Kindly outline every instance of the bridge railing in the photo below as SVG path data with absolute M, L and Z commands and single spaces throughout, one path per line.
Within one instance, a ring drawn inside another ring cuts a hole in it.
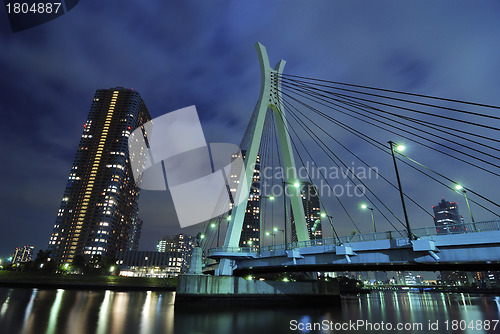
M 460 224 L 451 224 L 445 225 L 420 228 L 413 229 L 412 232 L 417 236 L 431 236 L 440 235 L 457 234 L 472 233 L 490 231 L 500 230 L 500 220 L 490 220 L 492 221 L 476 222 L 471 222 Z
M 208 255 L 209 257 L 217 254 L 218 253 L 256 253 L 258 249 L 257 247 L 219 247 L 215 248 L 212 248 L 208 250 Z
M 337 238 L 313 239 L 308 241 L 287 243 L 287 245 L 283 244 L 265 246 L 260 249 L 264 252 L 318 246 L 326 246 L 371 241 L 406 238 L 408 237 L 406 229 L 393 231 L 362 234 L 357 234 L 346 236 L 341 236 Z M 460 224 L 452 224 L 440 226 L 435 226 L 412 229 L 412 233 L 417 237 L 434 236 L 453 234 L 473 233 L 491 231 L 500 231 L 500 220 L 491 220 L 482 222 L 472 222 Z M 219 247 L 208 250 L 208 256 L 218 253 L 224 252 L 229 253 L 258 253 L 258 247 Z

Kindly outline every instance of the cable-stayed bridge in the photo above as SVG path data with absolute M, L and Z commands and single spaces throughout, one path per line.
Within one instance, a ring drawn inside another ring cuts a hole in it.
M 499 185 L 500 119 L 497 106 L 318 79 L 284 73 L 285 60 L 271 68 L 265 47 L 256 43 L 262 75 L 260 96 L 240 146 L 245 152 L 245 177 L 234 181 L 239 205 L 222 202 L 218 204 L 232 209 L 227 214 L 208 222 L 201 237 L 206 256 L 218 262 L 210 267 L 219 275 L 231 275 L 235 272 L 252 272 L 387 270 L 440 270 L 455 269 L 488 270 L 500 264 L 500 205 L 490 191 Z M 457 212 L 449 208 L 437 212 L 445 218 L 438 220 L 423 201 L 404 189 L 410 185 L 417 189 L 420 183 L 427 200 L 448 193 L 464 199 L 468 211 L 467 218 L 454 216 Z M 426 153 L 419 158 L 403 153 L 403 143 L 419 147 Z M 359 220 L 359 206 L 362 201 L 364 210 L 371 213 L 371 222 Z M 485 218 L 475 222 L 472 208 Z M 375 155 L 385 161 L 375 164 L 369 160 Z M 413 173 L 411 179 L 405 175 L 409 170 Z M 463 174 L 470 179 L 465 186 Z M 239 187 L 238 182 L 245 182 L 246 187 Z

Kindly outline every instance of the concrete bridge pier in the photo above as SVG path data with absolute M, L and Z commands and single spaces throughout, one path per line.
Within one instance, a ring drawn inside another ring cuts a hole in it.
M 326 305 L 333 306 L 340 305 L 340 294 L 337 280 L 325 281 L 309 281 L 303 282 L 259 280 L 246 279 L 235 276 L 219 276 L 203 275 L 201 269 L 201 248 L 197 247 L 193 250 L 190 268 L 187 275 L 179 275 L 177 287 L 175 305 L 207 304 L 214 305 L 230 305 L 235 304 L 252 305 L 279 304 L 283 305 L 298 304 Z
M 326 281 L 317 281 L 295 282 L 248 280 L 241 277 L 231 276 L 187 275 L 180 275 L 178 280 L 175 304 L 180 305 L 204 304 L 217 305 L 231 305 L 235 304 L 252 305 L 277 305 L 275 304 L 286 305 L 296 304 L 303 305 L 326 305 L 333 306 L 340 305 L 340 296 L 338 284 L 336 280 Z

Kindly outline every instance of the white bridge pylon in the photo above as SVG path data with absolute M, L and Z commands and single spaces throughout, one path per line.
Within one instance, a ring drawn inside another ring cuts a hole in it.
M 245 178 L 240 178 L 246 183 L 246 187 L 240 185 L 237 190 L 236 199 L 242 199 L 234 203 L 241 203 L 232 209 L 231 216 L 223 247 L 238 247 L 240 240 L 249 194 L 251 188 L 256 161 L 260 146 L 266 114 L 269 108 L 274 112 L 279 141 L 284 173 L 284 186 L 301 182 L 297 177 L 297 172 L 285 112 L 281 105 L 281 83 L 280 76 L 287 61 L 282 60 L 276 64 L 274 70 L 270 66 L 266 48 L 258 41 L 255 45 L 258 54 L 261 72 L 261 87 L 259 99 L 254 110 L 255 125 L 246 152 L 245 163 Z M 298 242 L 310 240 L 306 224 L 304 210 L 299 188 L 291 186 L 287 192 L 283 188 L 283 196 L 289 196 L 294 219 Z M 232 275 L 233 268 L 229 259 L 221 259 L 219 267 L 221 275 Z M 262 239 L 259 243 L 262 247 Z M 290 170 L 292 175 L 288 175 Z

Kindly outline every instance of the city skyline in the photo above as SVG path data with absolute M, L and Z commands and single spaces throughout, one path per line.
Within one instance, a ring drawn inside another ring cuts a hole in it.
M 500 48 L 496 42 L 500 26 L 495 14 L 499 8 L 497 3 L 442 2 L 430 5 L 389 3 L 382 5 L 369 2 L 349 3 L 321 3 L 321 8 L 300 2 L 257 2 L 246 6 L 221 2 L 216 4 L 159 4 L 153 9 L 136 4 L 124 3 L 117 18 L 113 6 L 90 1 L 80 4 L 62 17 L 30 30 L 13 35 L 5 19 L 0 26 L 0 38 L 5 51 L 0 56 L 3 121 L 1 127 L 4 138 L 0 146 L 8 159 L 1 170 L 4 177 L 1 205 L 4 236 L 1 240 L 0 257 L 5 257 L 20 244 L 34 244 L 37 250 L 45 248 L 59 204 L 93 93 L 98 88 L 124 86 L 140 92 L 153 117 L 193 104 L 197 106 L 208 141 L 239 143 L 258 97 L 260 75 L 253 45 L 259 40 L 267 46 L 272 64 L 282 58 L 287 60 L 285 73 L 499 105 L 498 82 Z M 143 234 L 140 249 L 152 249 L 157 235 L 184 233 L 192 234 L 201 227 L 181 230 L 171 209 L 160 204 L 169 200 L 168 194 L 144 192 L 139 205 L 144 219 Z M 471 169 L 448 161 L 413 144 L 408 147 L 408 155 L 461 182 L 464 186 L 479 189 L 496 202 L 497 179 L 477 174 Z M 402 168 L 404 190 L 417 198 L 423 207 L 429 210 L 441 196 L 466 208 L 462 193 L 441 189 Z M 391 162 L 344 135 L 340 135 L 347 144 L 394 179 Z M 357 199 L 348 203 L 353 216 L 366 233 L 370 231 L 370 222 Z M 432 226 L 432 219 L 409 207 L 409 216 L 414 226 Z M 492 215 L 471 204 L 476 221 L 492 219 Z M 400 217 L 402 211 L 396 194 L 389 194 L 387 200 Z M 377 227 L 384 231 L 390 227 L 376 213 Z M 399 140 L 384 133 L 380 140 Z M 375 186 L 376 191 L 384 193 L 385 189 Z M 345 227 L 340 233 L 350 233 Z M 95 22 L 88 18 L 101 17 Z

